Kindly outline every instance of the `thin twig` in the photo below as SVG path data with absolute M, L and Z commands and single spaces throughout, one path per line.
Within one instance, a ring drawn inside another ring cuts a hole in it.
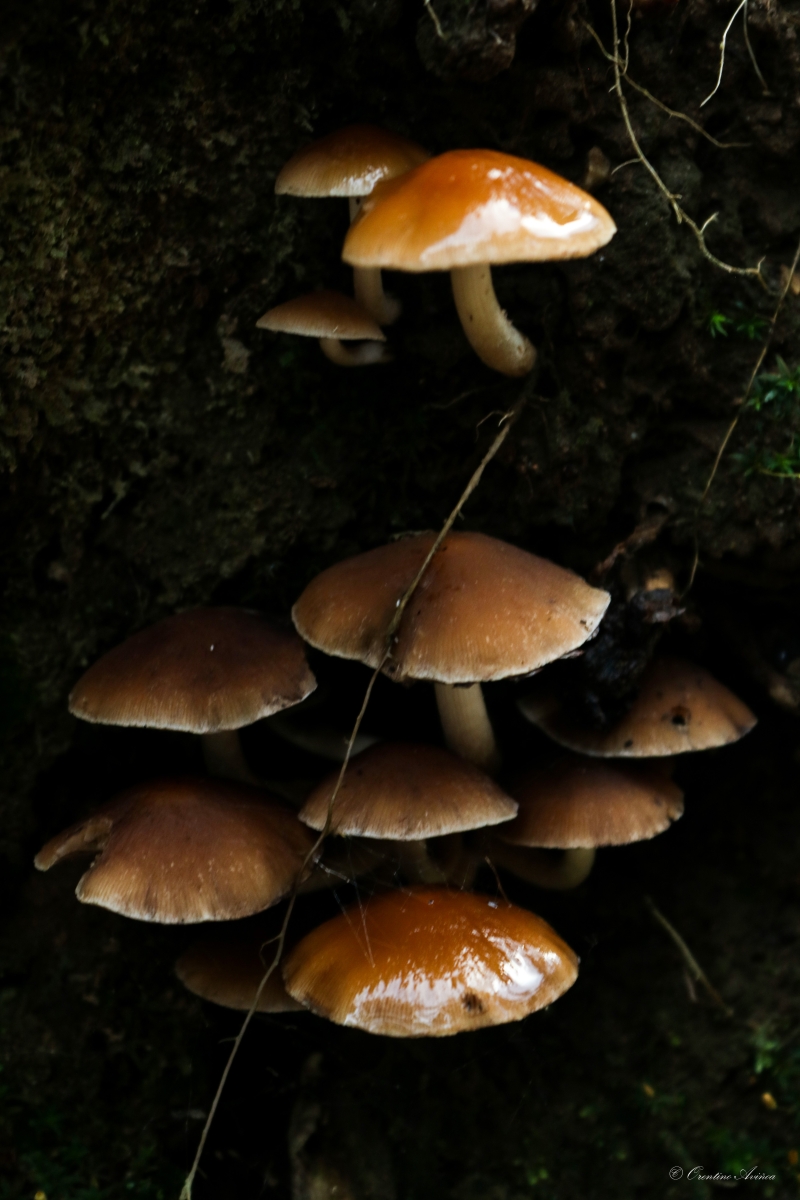
M 644 902 L 656 921 L 661 925 L 670 937 L 680 952 L 690 976 L 704 987 L 710 997 L 722 1010 L 729 1017 L 733 1017 L 733 1011 L 726 1003 L 718 991 L 714 987 L 678 932 L 657 908 L 649 896 L 644 896 Z
M 743 398 L 736 414 L 730 423 L 719 447 L 709 476 L 696 510 L 694 524 L 694 556 L 689 580 L 683 596 L 692 588 L 699 564 L 699 524 L 700 514 L 708 495 L 727 447 L 745 410 L 745 406 L 772 342 L 778 319 L 791 286 L 794 273 L 800 263 L 800 240 L 798 242 L 793 261 L 770 322 L 766 336 L 748 382 Z
M 634 80 L 629 73 L 626 59 L 619 62 L 622 69 L 622 76 L 629 85 L 649 100 L 653 104 L 672 118 L 684 121 L 716 147 L 721 149 L 748 148 L 753 143 L 727 143 L 721 142 L 708 133 L 704 128 L 685 113 L 672 109 L 659 99 L 645 87 Z M 594 39 L 604 57 L 610 62 L 614 62 L 614 56 L 605 47 L 601 39 L 589 22 L 583 20 L 583 25 Z M 628 162 L 638 162 L 637 158 Z M 629 165 L 625 163 L 619 166 Z
M 756 268 L 741 268 L 732 266 L 715 257 L 707 248 L 702 230 L 678 203 L 679 197 L 670 191 L 644 153 L 633 128 L 627 103 L 622 84 L 622 66 L 626 60 L 620 58 L 620 44 L 615 0 L 610 0 L 613 31 L 613 55 L 609 57 L 614 69 L 615 88 L 626 129 L 632 145 L 639 159 L 651 176 L 664 197 L 672 208 L 678 224 L 685 223 L 695 235 L 700 251 L 706 259 L 719 268 L 730 274 L 756 276 L 763 283 L 759 264 Z
M 289 923 L 297 895 L 297 888 L 330 830 L 333 808 L 344 779 L 356 740 L 378 676 L 391 657 L 397 632 L 406 608 L 432 560 L 468 500 L 478 485 L 487 465 L 496 455 L 527 402 L 534 380 L 533 374 L 527 382 L 522 394 L 513 408 L 501 416 L 500 429 L 463 491 L 457 503 L 442 527 L 413 581 L 400 599 L 386 632 L 384 652 L 368 683 L 363 701 L 351 733 L 338 779 L 329 801 L 325 824 L 317 839 L 306 857 L 290 897 L 287 909 L 277 941 L 276 953 L 260 982 L 253 1001 L 244 1019 L 224 1069 L 201 1136 L 193 1163 L 180 1194 L 180 1200 L 191 1200 L 193 1183 L 198 1170 L 209 1132 L 233 1063 L 250 1022 L 256 1011 L 260 997 L 270 977 L 277 968 L 282 955 Z
M 447 39 L 438 16 L 430 0 L 424 0 L 424 4 L 434 24 L 437 35 L 442 41 L 446 41 Z
M 702 108 L 710 101 L 720 87 L 724 70 L 725 56 L 727 37 L 736 17 L 741 10 L 746 8 L 747 0 L 741 0 L 729 21 L 725 29 L 719 46 L 720 50 L 720 60 L 718 76 L 716 84 L 712 91 L 701 103 L 699 107 Z
M 748 4 L 746 0 L 743 21 L 744 40 L 755 72 L 763 88 L 765 96 L 768 96 L 772 94 L 766 81 L 758 65 L 749 37 Z

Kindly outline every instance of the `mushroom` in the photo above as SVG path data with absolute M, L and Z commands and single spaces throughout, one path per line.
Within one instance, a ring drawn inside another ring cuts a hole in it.
M 349 197 L 351 222 L 359 211 L 359 199 L 369 194 L 379 181 L 397 177 L 431 157 L 426 150 L 410 140 L 375 126 L 359 124 L 346 127 L 321 138 L 298 151 L 284 166 L 276 179 L 275 193 L 306 197 Z M 384 294 L 380 269 L 369 267 L 354 269 L 354 288 L 357 301 L 381 325 L 391 324 L 400 316 L 400 303 Z
M 45 871 L 66 857 L 101 851 L 75 889 L 79 900 L 139 920 L 170 924 L 238 919 L 259 912 L 277 902 L 295 886 L 314 845 L 314 838 L 295 816 L 257 790 L 238 784 L 202 779 L 169 779 L 141 784 L 117 796 L 91 816 L 51 839 L 34 858 L 36 868 Z
M 541 918 L 501 899 L 442 888 L 415 888 L 372 896 L 364 905 L 333 918 L 303 938 L 284 960 L 283 973 L 288 993 L 312 1011 L 334 1022 L 391 1037 L 445 1036 L 520 1019 L 552 1003 L 576 981 L 578 957 Z
M 519 804 L 518 816 L 483 843 L 490 859 L 538 886 L 563 889 L 578 886 L 590 873 L 597 847 L 628 844 L 653 837 L 665 831 L 683 813 L 683 793 L 662 771 L 647 764 L 607 764 L 568 755 L 547 767 L 528 771 L 509 790 Z M 528 847 L 564 851 L 559 862 Z
M 436 538 L 432 533 L 414 535 L 350 558 L 323 571 L 306 588 L 291 611 L 296 628 L 308 643 L 334 656 L 358 660 L 397 679 L 427 679 L 435 682 L 436 697 L 447 746 L 457 754 L 488 770 L 497 765 L 499 754 L 479 683 L 525 674 L 576 649 L 592 636 L 609 602 L 608 593 L 591 587 L 572 572 L 511 545 L 479 533 L 449 533 L 431 561 L 401 619 L 388 661 L 384 663 L 387 632 L 401 599 L 411 585 Z
M 175 973 L 183 985 L 196 996 L 221 1006 L 241 1011 L 249 1011 L 275 952 L 274 929 L 269 935 L 261 928 L 232 936 L 216 935 L 198 940 L 183 953 L 175 964 Z M 256 1012 L 277 1013 L 302 1010 L 303 1006 L 288 995 L 279 969 L 274 969 L 259 995 Z
M 303 336 L 318 338 L 322 351 L 331 361 L 340 366 L 352 367 L 392 361 L 392 356 L 384 344 L 386 339 L 380 327 L 360 304 L 338 292 L 320 291 L 293 299 L 270 310 L 257 321 L 257 328 Z M 343 343 L 356 340 L 360 344 L 352 349 Z
M 330 814 L 330 829 L 341 836 L 379 838 L 394 842 L 400 868 L 416 882 L 453 882 L 448 875 L 461 876 L 465 863 L 457 835 L 464 831 L 507 822 L 516 814 L 516 804 L 486 775 L 475 766 L 438 747 L 400 743 L 378 745 L 353 758 L 337 793 L 340 772 L 334 772 L 314 788 L 298 815 L 303 822 L 319 832 L 325 828 Z
M 211 774 L 257 784 L 244 759 L 236 730 L 302 701 L 317 685 L 307 664 L 302 643 L 293 631 L 275 627 L 255 612 L 229 607 L 193 609 L 164 619 L 127 639 L 92 665 L 77 682 L 69 698 L 70 713 L 88 722 L 190 732 L 202 735 L 205 760 Z
M 533 368 L 536 349 L 508 320 L 498 303 L 492 283 L 491 264 L 550 261 L 588 256 L 607 243 L 617 230 L 611 216 L 592 196 L 537 163 L 489 150 L 455 150 L 433 158 L 400 177 L 379 183 L 365 200 L 344 242 L 343 260 L 355 268 L 390 268 L 412 272 L 450 270 L 455 302 L 464 332 L 476 353 L 486 365 L 508 376 L 522 376 Z
M 626 715 L 606 730 L 581 725 L 573 719 L 566 704 L 543 686 L 518 702 L 519 712 L 560 745 L 582 754 L 599 757 L 661 757 L 722 746 L 736 741 L 752 729 L 757 719 L 750 709 L 704 668 L 679 658 L 664 657 L 652 660 L 641 677 L 638 693 Z

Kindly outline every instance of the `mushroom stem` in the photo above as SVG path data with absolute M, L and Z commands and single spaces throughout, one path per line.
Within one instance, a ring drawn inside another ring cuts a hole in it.
M 383 287 L 382 274 L 380 268 L 353 268 L 354 291 L 356 300 L 381 325 L 390 325 L 397 321 L 402 311 L 402 306 L 399 300 L 386 294 Z
M 540 887 L 555 890 L 568 890 L 576 887 L 586 879 L 591 871 L 596 853 L 595 848 L 576 848 L 564 850 L 558 858 L 553 856 L 559 852 L 541 850 L 507 844 L 498 839 L 492 839 L 489 856 L 493 862 L 528 882 Z
M 501 756 L 487 712 L 480 683 L 465 686 L 457 686 L 436 682 L 434 686 L 437 704 L 446 744 L 454 753 L 491 773 L 500 766 Z
M 237 730 L 226 730 L 218 732 L 202 734 L 202 740 L 204 761 L 209 774 L 217 778 L 221 778 L 261 787 L 261 782 L 250 770 L 246 762 Z
M 378 363 L 385 363 L 393 360 L 393 356 L 383 343 L 375 341 L 366 341 L 357 343 L 351 346 L 335 338 L 320 338 L 319 343 L 322 350 L 328 359 L 340 366 L 349 367 L 354 367 Z
M 478 264 L 451 270 L 452 289 L 456 306 L 465 334 L 476 353 L 487 366 L 508 376 L 523 376 L 532 370 L 537 353 L 530 342 L 510 322 L 498 302 L 492 283 L 491 268 L 488 264 Z
M 397 321 L 402 312 L 402 304 L 395 298 L 387 295 L 383 288 L 382 273 L 380 268 L 368 268 L 354 267 L 353 273 L 355 299 L 381 325 L 390 325 Z M 349 197 L 350 222 L 354 221 L 360 209 L 360 197 Z

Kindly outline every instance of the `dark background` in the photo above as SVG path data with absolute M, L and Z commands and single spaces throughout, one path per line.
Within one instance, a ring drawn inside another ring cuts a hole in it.
M 254 321 L 271 305 L 316 286 L 350 287 L 338 254 L 347 219 L 345 202 L 274 198 L 274 176 L 298 144 L 355 120 L 384 124 L 433 150 L 484 145 L 538 160 L 579 184 L 595 146 L 618 168 L 597 192 L 620 228 L 607 249 L 585 262 L 496 271 L 499 299 L 541 349 L 536 391 L 461 521 L 588 573 L 644 520 L 664 519 L 641 561 L 665 563 L 687 584 L 697 535 L 701 567 L 674 640 L 746 697 L 762 721 L 742 744 L 680 763 L 688 815 L 663 840 L 601 855 L 596 874 L 573 896 L 551 896 L 509 882 L 509 894 L 548 917 L 582 956 L 581 980 L 554 1008 L 521 1024 L 439 1043 L 382 1041 L 300 1017 L 258 1020 L 228 1087 L 195 1196 L 269 1196 L 320 1197 L 487 1200 L 712 1196 L 710 1183 L 669 1182 L 670 1166 L 732 1172 L 758 1163 L 776 1182 L 749 1181 L 753 1195 L 795 1196 L 798 1185 L 797 947 L 799 927 L 796 719 L 770 704 L 756 663 L 781 672 L 798 658 L 796 609 L 800 540 L 797 484 L 757 469 L 793 453 L 794 405 L 757 412 L 741 404 L 800 233 L 800 5 L 750 0 L 750 41 L 771 94 L 763 95 L 737 20 L 730 32 L 722 87 L 701 111 L 718 75 L 720 37 L 736 5 L 693 0 L 636 9 L 631 28 L 631 77 L 734 149 L 719 149 L 630 89 L 631 116 L 645 153 L 698 224 L 716 212 L 708 248 L 736 267 L 763 263 L 763 283 L 713 268 L 634 157 L 606 63 L 583 21 L 611 45 L 608 4 L 433 1 L 444 38 L 421 3 L 311 0 L 6 4 L 0 34 L 0 343 L 0 890 L 7 920 L 0 957 L 0 1196 L 77 1200 L 178 1195 L 237 1020 L 184 994 L 170 972 L 187 932 L 139 926 L 73 901 L 79 867 L 35 877 L 30 859 L 46 837 L 135 779 L 200 763 L 190 738 L 75 727 L 65 697 L 84 666 L 128 634 L 174 609 L 210 601 L 254 605 L 279 617 L 322 566 L 406 530 L 439 527 L 466 481 L 521 385 L 483 369 L 462 338 L 444 275 L 390 277 L 405 306 L 392 367 L 337 371 L 312 344 L 258 332 Z M 678 954 L 643 904 L 647 892 L 680 930 L 735 1014 L 728 1018 L 700 991 L 692 1002 Z M 386 683 L 370 719 L 437 736 L 429 698 L 417 687 L 394 694 Z M 513 684 L 488 697 L 512 758 L 544 747 L 515 717 Z M 763 368 L 796 367 L 800 301 L 790 290 Z M 325 765 L 292 758 L 257 729 L 247 741 L 252 760 L 310 778 Z M 698 503 L 726 428 L 737 411 L 743 416 L 698 520 Z M 332 668 L 354 709 L 367 675 Z

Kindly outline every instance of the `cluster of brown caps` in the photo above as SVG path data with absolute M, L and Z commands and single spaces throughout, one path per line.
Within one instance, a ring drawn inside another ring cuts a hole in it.
M 383 291 L 381 269 L 411 272 L 450 271 L 455 304 L 465 333 L 478 356 L 491 368 L 509 376 L 523 376 L 534 367 L 535 350 L 501 310 L 492 285 L 492 264 L 551 261 L 588 256 L 606 244 L 617 230 L 611 216 L 592 196 L 537 163 L 490 150 L 455 150 L 433 157 L 418 144 L 372 125 L 353 125 L 318 140 L 296 153 L 277 176 L 276 193 L 307 197 L 349 197 L 352 223 L 344 243 L 342 259 L 354 268 L 355 301 L 337 292 L 321 291 L 302 296 L 270 310 L 257 323 L 260 328 L 318 338 L 325 354 L 339 365 L 351 366 L 390 361 L 382 328 L 400 316 L 400 305 Z M 343 344 L 358 341 L 356 349 Z
M 78 898 L 140 920 L 170 923 L 234 920 L 264 911 L 295 889 L 305 891 L 366 873 L 369 899 L 318 927 L 292 947 L 259 1003 L 271 1012 L 300 1005 L 337 1022 L 392 1036 L 439 1036 L 518 1019 L 558 998 L 577 978 L 577 956 L 543 920 L 518 906 L 468 890 L 484 857 L 543 886 L 574 887 L 589 871 L 595 848 L 651 838 L 682 814 L 682 796 L 661 764 L 647 770 L 596 762 L 596 756 L 657 758 L 734 741 L 755 724 L 749 709 L 699 667 L 670 659 L 655 660 L 628 714 L 610 731 L 580 730 L 543 690 L 521 702 L 522 712 L 574 753 L 503 788 L 495 780 L 502 758 L 483 698 L 482 683 L 526 675 L 582 647 L 601 622 L 610 598 L 571 572 L 494 538 L 466 532 L 447 535 L 403 611 L 387 656 L 386 630 L 433 544 L 433 534 L 414 535 L 339 563 L 312 580 L 292 610 L 296 633 L 275 627 L 253 612 L 228 608 L 196 610 L 167 618 L 109 652 L 85 673 L 70 696 L 70 711 L 87 721 L 190 731 L 203 736 L 211 778 L 161 780 L 131 789 L 46 844 L 35 860 L 40 870 L 78 852 L 101 852 L 78 884 Z M 237 729 L 301 702 L 315 687 L 300 638 L 328 654 L 363 662 L 399 681 L 429 680 L 434 687 L 447 748 L 379 742 L 353 758 L 337 791 L 339 771 L 315 785 L 298 812 L 257 786 L 240 751 Z M 249 1008 L 264 970 L 259 950 L 266 934 L 248 924 L 246 933 L 199 944 L 180 960 L 177 972 L 189 988 L 221 1004 Z

